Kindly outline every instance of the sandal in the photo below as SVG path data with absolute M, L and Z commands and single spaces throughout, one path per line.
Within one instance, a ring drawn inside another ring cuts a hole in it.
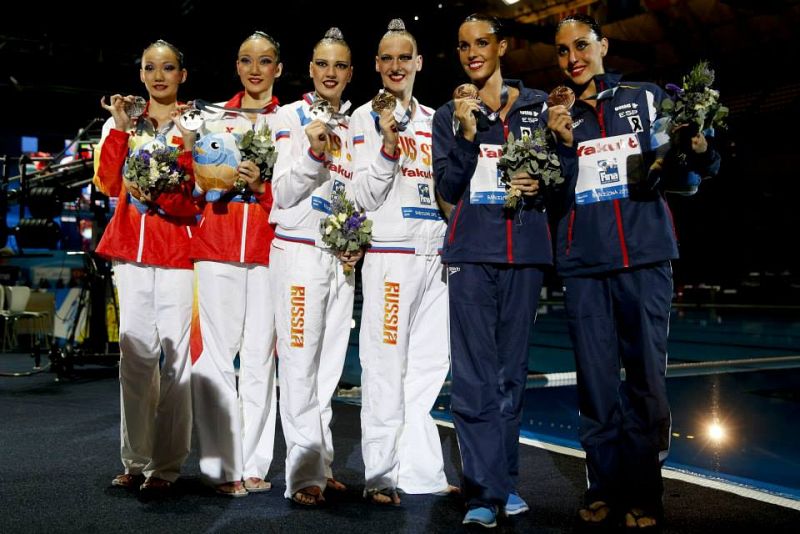
M 325 502 L 322 492 L 318 486 L 308 486 L 296 491 L 291 498 L 292 502 L 300 505 L 313 507 L 314 506 L 318 506 Z
M 625 514 L 624 521 L 624 526 L 628 529 L 655 529 L 660 526 L 657 517 L 640 508 L 632 508 Z
M 582 522 L 586 524 L 595 525 L 603 524 L 610 520 L 611 516 L 611 508 L 605 501 L 594 501 L 588 506 L 579 510 L 578 515 Z
M 112 480 L 111 485 L 116 487 L 120 487 L 128 489 L 139 488 L 145 478 L 142 474 L 135 475 L 133 474 L 125 473 L 116 476 Z
M 248 496 L 248 492 L 241 481 L 234 481 L 221 484 L 215 486 L 215 492 L 218 494 L 235 498 Z
M 443 490 L 433 493 L 433 495 L 438 496 L 446 496 L 450 495 L 457 496 L 461 494 L 461 487 L 448 484 L 448 486 Z
M 249 477 L 244 480 L 244 487 L 248 492 L 253 493 L 257 493 L 270 491 L 272 488 L 271 482 L 267 480 L 257 477 Z
M 172 482 L 155 477 L 148 477 L 141 485 L 139 488 L 143 495 L 150 498 L 158 498 L 166 496 L 172 490 Z
M 379 490 L 375 489 L 366 491 L 366 496 L 373 504 L 384 505 L 398 506 L 402 503 L 396 490 L 392 488 L 386 488 Z
M 345 485 L 334 478 L 330 477 L 331 478 L 327 478 L 326 485 L 326 489 L 330 489 L 339 492 L 343 492 L 347 490 L 346 484 Z

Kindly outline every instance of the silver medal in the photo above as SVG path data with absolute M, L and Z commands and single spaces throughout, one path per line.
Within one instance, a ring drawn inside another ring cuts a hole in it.
M 139 117 L 143 114 L 145 109 L 147 105 L 147 100 L 142 97 L 136 96 L 133 102 L 125 102 L 124 107 L 125 112 L 131 119 L 135 119 Z
M 202 112 L 198 109 L 189 109 L 179 116 L 179 120 L 181 125 L 188 131 L 196 131 L 204 124 Z

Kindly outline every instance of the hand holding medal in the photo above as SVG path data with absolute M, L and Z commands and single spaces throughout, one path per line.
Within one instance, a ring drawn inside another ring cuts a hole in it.
M 572 146 L 573 142 L 572 121 L 570 111 L 575 102 L 576 97 L 574 91 L 570 88 L 566 86 L 558 86 L 549 94 L 547 99 L 548 113 L 548 128 L 554 132 L 558 141 L 567 146 Z
M 472 111 L 476 121 L 476 127 L 478 131 L 485 131 L 489 129 L 490 125 L 490 119 L 482 110 L 482 104 L 480 100 L 478 87 L 470 83 L 466 83 L 458 86 L 453 93 L 453 99 L 459 99 L 468 98 L 477 100 L 479 108 Z
M 575 102 L 575 93 L 571 88 L 561 85 L 552 90 L 547 99 L 547 103 L 548 107 L 563 106 L 569 111 Z

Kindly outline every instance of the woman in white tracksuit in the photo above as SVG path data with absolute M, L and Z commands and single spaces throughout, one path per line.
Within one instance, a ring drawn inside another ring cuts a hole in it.
M 118 204 L 96 250 L 96 254 L 114 262 L 114 281 L 119 298 L 120 314 L 119 342 L 121 357 L 119 366 L 121 415 L 121 456 L 125 471 L 111 480 L 114 486 L 141 490 L 154 496 L 167 493 L 179 476 L 182 465 L 190 450 L 192 415 L 189 352 L 189 331 L 192 303 L 192 266 L 189 256 L 190 239 L 194 227 L 196 210 L 191 200 L 191 179 L 173 190 L 156 194 L 141 191 L 137 184 L 124 177 L 125 163 L 134 151 L 158 144 L 179 152 L 179 165 L 190 174 L 193 134 L 180 130 L 175 120 L 180 107 L 177 97 L 179 86 L 186 80 L 187 72 L 183 65 L 183 54 L 169 43 L 160 39 L 146 48 L 141 59 L 140 77 L 150 96 L 142 115 L 134 119 L 128 114 L 135 97 L 114 94 L 107 105 L 104 98 L 101 105 L 113 115 L 104 126 L 100 145 L 95 151 L 95 186 L 104 194 L 118 198 Z
M 276 126 L 276 145 L 279 153 L 272 182 L 274 201 L 270 221 L 277 225 L 270 255 L 275 300 L 281 420 L 287 447 L 285 496 L 300 504 L 313 506 L 324 502 L 322 492 L 327 487 L 341 491 L 345 487 L 332 477 L 333 448 L 330 425 L 332 415 L 331 399 L 342 373 L 352 318 L 355 275 L 344 276 L 342 262 L 355 265 L 362 253 L 338 257 L 321 244 L 320 223 L 329 212 L 332 193 L 349 190 L 352 176 L 347 117 L 343 115 L 350 103 L 341 101 L 342 92 L 352 76 L 351 53 L 339 30 L 333 27 L 314 48 L 310 71 L 316 91 L 281 109 Z M 312 116 L 312 103 L 325 99 L 335 112 L 324 117 Z
M 275 363 L 274 300 L 270 294 L 269 247 L 274 235 L 268 217 L 272 202 L 270 184 L 261 182 L 259 168 L 252 162 L 241 162 L 239 173 L 248 183 L 248 189 L 240 194 L 195 190 L 202 195 L 202 217 L 193 236 L 191 253 L 197 279 L 197 304 L 192 324 L 193 398 L 201 472 L 219 494 L 236 497 L 269 490 L 272 484 L 266 479 L 273 457 L 277 405 Z M 257 114 L 219 110 L 205 114 L 206 125 L 213 124 L 216 129 L 243 134 L 254 128 L 258 131 L 266 124 L 273 132 L 279 106 L 272 93 L 274 81 L 281 75 L 279 44 L 267 34 L 256 31 L 239 46 L 236 68 L 244 89 L 219 106 L 226 108 L 257 110 Z M 238 352 L 240 364 L 237 383 L 233 362 Z
M 362 371 L 362 449 L 366 471 L 365 495 L 377 504 L 399 504 L 398 489 L 410 494 L 451 491 L 444 473 L 441 445 L 437 428 L 430 414 L 448 371 L 447 292 L 446 280 L 439 254 L 446 228 L 436 203 L 431 168 L 431 127 L 433 110 L 419 104 L 412 95 L 415 76 L 422 66 L 416 42 L 401 20 L 395 18 L 381 40 L 376 58 L 376 71 L 380 73 L 385 90 L 396 98 L 395 108 L 375 112 L 369 102 L 354 111 L 350 126 L 354 163 L 354 196 L 373 221 L 373 242 L 365 257 L 362 273 L 362 283 L 364 298 L 359 342 Z

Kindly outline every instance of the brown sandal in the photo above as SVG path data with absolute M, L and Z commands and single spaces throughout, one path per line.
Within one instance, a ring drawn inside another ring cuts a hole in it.
M 588 507 L 580 509 L 578 512 L 580 519 L 587 524 L 600 524 L 609 520 L 611 513 L 611 508 L 605 501 L 593 501 Z
M 172 490 L 172 482 L 155 477 L 148 477 L 141 485 L 139 489 L 142 493 L 154 498 L 165 496 Z
M 644 510 L 640 508 L 631 508 L 625 515 L 624 520 L 624 524 L 627 529 L 656 529 L 659 525 L 658 520 L 655 516 L 648 513 Z
M 257 477 L 249 477 L 244 480 L 244 487 L 248 492 L 253 493 L 257 493 L 270 491 L 272 488 L 271 482 L 267 480 Z
M 370 490 L 366 492 L 368 497 L 372 503 L 383 506 L 387 505 L 398 506 L 402 503 L 396 490 L 391 488 L 386 488 L 381 490 Z
M 310 507 L 317 506 L 325 502 L 322 492 L 318 486 L 308 486 L 297 491 L 292 495 L 291 500 L 297 504 Z
M 127 473 L 117 475 L 113 480 L 112 478 L 111 486 L 126 488 L 128 489 L 139 488 L 145 479 L 145 478 L 142 474 L 135 475 Z
M 326 484 L 326 489 L 330 489 L 339 492 L 343 492 L 347 490 L 347 486 L 332 477 L 327 479 Z
M 215 492 L 218 494 L 235 498 L 248 496 L 248 492 L 245 488 L 242 482 L 237 480 L 235 481 L 223 483 L 215 486 Z

